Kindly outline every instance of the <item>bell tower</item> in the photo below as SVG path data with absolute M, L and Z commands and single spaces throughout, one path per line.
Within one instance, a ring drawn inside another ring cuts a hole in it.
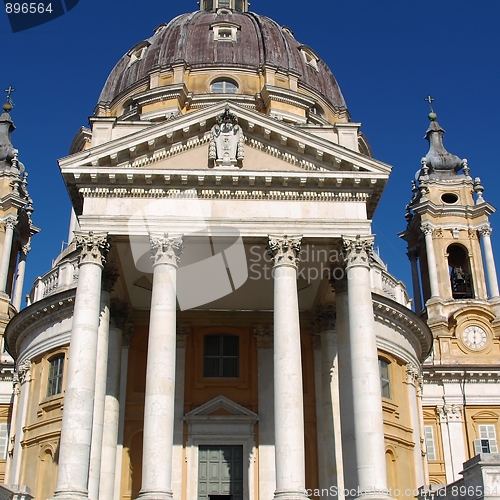
M 435 351 L 442 357 L 448 355 L 455 361 L 465 354 L 464 362 L 471 363 L 470 353 L 485 354 L 488 346 L 498 343 L 500 303 L 498 283 L 490 237 L 491 229 L 488 217 L 496 211 L 483 197 L 484 189 L 479 178 L 472 179 L 466 160 L 448 152 L 443 145 L 444 130 L 437 121 L 437 116 L 431 108 L 430 124 L 425 136 L 429 144 L 429 151 L 421 161 L 421 166 L 413 183 L 413 195 L 406 212 L 407 229 L 399 235 L 408 243 L 408 254 L 412 267 L 413 288 L 415 311 L 426 315 L 435 339 Z M 472 325 L 476 334 L 470 334 Z

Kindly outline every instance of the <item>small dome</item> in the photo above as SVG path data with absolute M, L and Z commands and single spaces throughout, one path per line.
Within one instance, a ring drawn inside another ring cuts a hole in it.
M 99 98 L 99 103 L 109 103 L 140 81 L 147 81 L 149 72 L 154 69 L 166 69 L 176 63 L 185 62 L 192 70 L 224 67 L 257 72 L 260 68 L 267 66 L 296 75 L 300 85 L 317 92 L 335 109 L 345 109 L 346 105 L 336 80 L 327 65 L 309 48 L 299 43 L 288 28 L 280 26 L 269 18 L 252 13 L 220 9 L 216 11 L 199 11 L 178 16 L 166 25 L 160 26 L 151 38 L 138 44 L 130 51 L 122 57 L 110 74 Z M 223 23 L 236 29 L 236 39 L 231 43 L 218 43 L 214 36 L 214 26 Z

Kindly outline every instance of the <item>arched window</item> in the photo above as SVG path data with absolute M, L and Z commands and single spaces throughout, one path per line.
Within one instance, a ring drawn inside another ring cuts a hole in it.
M 385 360 L 386 359 L 379 358 L 378 363 L 379 361 L 379 370 L 381 387 L 382 397 L 391 399 L 390 376 L 390 363 Z
M 221 79 L 213 82 L 210 87 L 211 92 L 215 93 L 232 94 L 236 93 L 238 89 L 238 85 L 234 81 L 227 79 Z
M 61 393 L 62 391 L 63 374 L 64 364 L 64 354 L 61 354 L 54 357 L 50 360 L 48 381 L 47 388 L 47 398 Z
M 452 244 L 447 248 L 448 258 L 448 264 L 449 268 L 452 293 L 453 299 L 460 299 L 473 298 L 473 289 L 472 278 L 470 270 L 468 254 L 467 250 L 462 245 L 456 244 Z
M 204 338 L 204 364 L 203 371 L 204 377 L 231 378 L 237 378 L 239 375 L 239 337 L 235 335 L 224 334 L 220 335 L 206 335 Z

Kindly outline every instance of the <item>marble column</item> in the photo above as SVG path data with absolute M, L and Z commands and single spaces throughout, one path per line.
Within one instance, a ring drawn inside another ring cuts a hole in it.
M 0 261 L 0 293 L 6 293 L 7 282 L 11 256 L 12 250 L 12 246 L 14 231 L 14 229 L 17 223 L 17 216 L 9 215 L 2 220 L 5 226 L 5 235 L 4 237 L 2 253 Z
M 7 447 L 8 452 L 6 457 L 5 480 L 5 484 L 16 484 L 10 476 L 15 453 L 20 449 L 16 449 L 11 437 L 15 437 L 17 430 L 16 423 L 17 425 L 17 414 L 19 407 L 19 400 L 21 392 L 21 386 L 18 374 L 15 370 L 13 376 L 12 407 L 11 421 L 9 441 Z
M 321 338 L 315 327 L 312 327 L 311 336 L 311 341 L 313 350 L 314 362 L 315 401 L 316 405 L 316 435 L 318 459 L 318 484 L 319 488 L 327 488 L 326 477 L 325 446 L 325 442 L 323 424 L 324 421 L 323 416 L 322 373 L 321 346 Z
M 499 295 L 499 290 L 498 281 L 492 246 L 490 234 L 491 235 L 492 228 L 487 224 L 479 229 L 479 233 L 481 234 L 485 259 L 486 275 L 487 273 L 490 294 L 490 298 L 498 298 L 500 294 Z
M 151 237 L 151 255 L 153 263 L 153 281 L 148 346 L 146 380 L 144 422 L 143 466 L 142 481 L 142 488 L 139 496 L 140 500 L 161 500 L 173 498 L 172 487 L 172 463 L 175 402 L 175 366 L 176 344 L 176 272 L 183 246 L 182 238 L 173 238 L 166 236 Z
M 15 283 L 15 288 L 12 303 L 18 312 L 21 308 L 22 302 L 23 290 L 27 255 L 31 248 L 29 242 L 21 247 Z
M 276 482 L 275 499 L 300 500 L 307 498 L 305 494 L 305 459 L 304 436 L 304 415 L 300 331 L 297 284 L 298 255 L 300 251 L 301 237 L 269 236 L 269 245 L 268 250 L 273 262 L 274 292 L 274 387 Z
M 173 443 L 173 458 L 172 485 L 173 495 L 175 499 L 180 499 L 182 494 L 182 474 L 184 459 L 183 460 L 184 448 L 183 444 L 184 432 L 184 402 L 185 380 L 185 356 L 187 344 L 187 340 L 191 330 L 189 326 L 181 326 L 177 328 L 176 343 L 176 363 L 175 386 L 175 399 L 174 420 Z
M 417 407 L 419 417 L 420 439 L 421 460 L 423 465 L 424 479 L 424 484 L 429 484 L 429 472 L 428 461 L 426 457 L 425 429 L 422 400 L 423 384 L 423 377 L 421 373 L 416 381 Z
M 322 388 L 321 392 L 324 451 L 325 476 L 326 488 L 334 486 L 340 490 L 344 490 L 342 463 L 341 459 L 342 451 L 341 445 L 339 383 L 337 345 L 337 333 L 335 327 L 336 314 L 332 307 L 318 309 L 317 318 L 321 341 L 321 372 Z
M 98 331 L 96 369 L 96 382 L 95 387 L 93 420 L 88 491 L 90 500 L 98 500 L 99 496 L 99 488 L 101 465 L 105 405 L 106 383 L 108 360 L 108 351 L 110 324 L 110 311 L 111 293 L 114 285 L 118 277 L 118 272 L 114 266 L 106 266 L 103 271 L 102 280 L 102 286 L 100 306 L 100 315 Z
M 258 397 L 259 419 L 259 434 L 258 438 L 259 444 L 258 452 L 259 460 L 259 500 L 268 500 L 272 498 L 276 488 L 275 450 L 274 447 L 275 440 L 274 389 L 274 384 L 269 382 L 273 380 L 273 329 L 272 325 L 256 325 L 254 328 L 254 335 L 256 339 L 258 356 Z
M 28 407 L 31 377 L 31 361 L 26 359 L 17 369 L 17 373 L 20 386 L 20 393 L 18 407 L 16 414 L 14 444 L 10 475 L 10 484 L 22 484 L 21 471 L 22 457 L 24 448 L 22 444 L 24 437 L 24 428 L 26 424 L 27 412 Z
M 411 264 L 412 282 L 413 293 L 414 299 L 414 311 L 419 314 L 423 309 L 422 302 L 420 279 L 418 267 L 418 252 L 415 250 L 409 250 L 407 254 Z
M 120 375 L 119 400 L 120 401 L 119 414 L 116 457 L 115 474 L 115 483 L 113 500 L 121 500 L 121 484 L 123 457 L 123 447 L 126 405 L 128 366 L 129 353 L 133 332 L 133 326 L 130 322 L 125 328 L 122 338 L 121 361 Z
M 127 325 L 129 314 L 128 304 L 113 299 L 110 303 L 111 322 L 109 330 L 106 381 L 104 404 L 102 443 L 99 484 L 99 499 L 103 500 L 107 499 L 113 500 L 114 496 L 115 486 L 116 461 L 118 440 L 120 408 L 120 384 L 123 330 Z
M 445 461 L 446 479 L 447 483 L 451 483 L 461 478 L 460 472 L 463 470 L 463 464 L 466 460 L 466 447 L 464 439 L 464 431 L 463 406 L 458 404 L 444 404 L 436 408 L 440 421 L 441 434 Z
M 382 400 L 373 308 L 370 278 L 370 265 L 373 249 L 373 236 L 363 237 L 358 236 L 354 239 L 343 237 L 343 242 L 347 265 L 349 329 L 350 359 L 352 370 L 352 394 L 354 438 L 354 446 L 356 450 L 358 485 L 358 497 L 388 498 L 387 485 Z
M 356 449 L 353 445 L 355 438 L 355 432 L 353 416 L 353 399 L 351 355 L 349 329 L 349 305 L 347 289 L 347 277 L 344 273 L 340 280 L 332 278 L 330 282 L 335 292 L 336 302 L 336 324 L 338 359 L 339 392 L 341 427 L 341 451 L 340 455 L 343 472 L 343 483 L 346 489 L 352 490 L 357 488 L 358 482 Z
M 101 299 L 101 285 L 102 271 L 109 248 L 106 234 L 89 233 L 79 233 L 75 236 L 78 250 L 80 248 L 79 275 L 75 301 L 65 393 L 57 483 L 54 499 L 61 500 L 88 499 L 88 486 L 95 386 L 98 333 Z
M 421 444 L 421 440 L 420 417 L 417 398 L 417 381 L 420 375 L 420 370 L 414 363 L 408 363 L 406 366 L 406 381 L 410 420 L 414 445 L 413 453 L 414 459 L 416 487 L 417 488 L 426 484 L 424 475 L 422 455 Z
M 439 284 L 438 280 L 436 258 L 434 249 L 433 238 L 433 233 L 434 229 L 430 223 L 421 223 L 421 230 L 425 237 L 426 252 L 428 267 L 428 271 L 430 287 L 431 298 L 439 297 Z

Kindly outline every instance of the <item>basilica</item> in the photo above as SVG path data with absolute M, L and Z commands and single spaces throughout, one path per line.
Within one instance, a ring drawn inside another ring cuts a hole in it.
M 0 500 L 298 500 L 327 498 L 384 500 L 409 498 L 500 499 L 500 456 L 496 440 L 500 427 L 500 297 L 488 219 L 495 210 L 484 198 L 479 169 L 444 149 L 443 130 L 432 110 L 426 135 L 430 148 L 414 161 L 419 166 L 401 227 L 412 273 L 411 295 L 374 250 L 371 221 L 393 167 L 374 157 L 359 124 L 352 121 L 337 80 L 314 49 L 295 39 L 292 30 L 249 10 L 248 0 L 201 0 L 199 9 L 160 25 L 121 57 L 105 82 L 88 127 L 77 130 L 68 156 L 58 162 L 73 207 L 68 245 L 33 286 L 25 308 L 21 303 L 26 256 L 39 229 L 34 225 L 22 151 L 16 151 L 12 107 L 6 102 L 0 120 L 0 330 L 2 342 L 0 385 Z

